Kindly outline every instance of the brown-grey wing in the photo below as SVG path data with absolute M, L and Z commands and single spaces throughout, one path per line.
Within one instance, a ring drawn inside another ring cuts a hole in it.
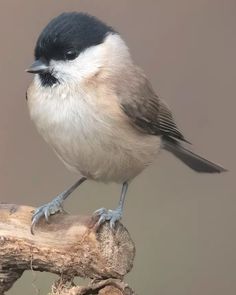
M 179 130 L 174 120 L 171 112 L 168 107 L 155 93 L 151 85 L 144 75 L 141 74 L 138 79 L 139 80 L 134 81 L 129 84 L 129 90 L 124 91 L 118 95 L 124 96 L 120 98 L 121 107 L 125 113 L 129 118 L 133 126 L 134 126 L 143 132 L 148 134 L 164 136 L 171 139 L 175 139 L 183 141 L 188 142 L 183 135 Z

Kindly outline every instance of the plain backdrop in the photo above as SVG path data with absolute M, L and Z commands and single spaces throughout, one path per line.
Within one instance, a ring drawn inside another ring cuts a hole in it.
M 231 0 L 142 0 L 125 1 L 97 0 L 51 0 L 29 1 L 1 0 L 0 5 L 0 154 L 0 201 L 5 202 L 38 206 L 48 201 L 76 180 L 76 175 L 70 174 L 39 135 L 29 118 L 24 94 L 33 76 L 24 71 L 33 60 L 33 48 L 38 35 L 51 18 L 65 11 L 85 11 L 97 16 L 118 30 L 127 42 L 135 60 L 145 71 L 158 94 L 165 99 L 173 111 L 178 125 L 185 135 L 193 144 L 193 149 L 202 155 L 225 166 L 230 171 L 220 175 L 206 175 L 193 172 L 168 153 L 162 152 L 158 160 L 133 182 L 128 193 L 123 222 L 127 227 L 136 243 L 137 253 L 133 270 L 126 279 L 139 294 L 182 295 L 209 295 L 236 294 L 236 235 L 235 153 L 236 147 L 235 131 L 236 93 L 236 0 Z M 118 202 L 120 187 L 114 184 L 109 185 L 87 182 L 66 201 L 65 209 L 74 214 L 89 214 L 101 207 L 114 208 Z M 39 289 L 41 294 L 47 294 L 52 281 L 56 277 L 49 274 L 26 272 L 8 294 L 37 294 Z

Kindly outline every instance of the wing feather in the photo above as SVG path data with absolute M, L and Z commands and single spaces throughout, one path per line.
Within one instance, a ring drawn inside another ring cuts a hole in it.
M 125 83 L 126 87 L 119 94 L 121 107 L 125 113 L 129 117 L 131 124 L 140 130 L 145 133 L 162 136 L 169 137 L 182 141 L 188 142 L 178 128 L 175 122 L 171 112 L 167 105 L 156 95 L 151 85 L 145 76 L 139 71 L 135 71 L 136 77 L 135 81 L 130 81 L 130 83 Z

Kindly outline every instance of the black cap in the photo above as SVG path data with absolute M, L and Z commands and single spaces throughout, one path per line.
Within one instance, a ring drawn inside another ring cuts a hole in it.
M 100 44 L 103 42 L 107 34 L 115 32 L 113 28 L 107 25 L 101 21 L 94 17 L 84 13 L 71 12 L 69 13 L 64 13 L 53 19 L 49 23 L 44 29 L 40 35 L 37 41 L 35 49 L 35 59 L 43 58 L 50 62 L 51 59 L 58 60 L 62 60 L 73 59 L 77 57 L 82 51 L 89 47 Z

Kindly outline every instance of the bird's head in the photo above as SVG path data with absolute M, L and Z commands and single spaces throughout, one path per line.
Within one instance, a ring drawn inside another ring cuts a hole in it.
M 26 71 L 39 75 L 41 86 L 48 87 L 64 83 L 69 83 L 73 81 L 78 81 L 79 77 L 85 77 L 96 73 L 98 69 L 104 66 L 104 62 L 112 56 L 112 50 L 110 56 L 108 48 L 109 44 L 104 45 L 109 42 L 113 44 L 112 46 L 118 50 L 120 46 L 124 43 L 117 33 L 112 28 L 96 18 L 87 14 L 81 13 L 74 12 L 70 13 L 63 13 L 49 22 L 40 35 L 35 46 L 35 62 Z M 109 38 L 114 40 L 108 41 Z

